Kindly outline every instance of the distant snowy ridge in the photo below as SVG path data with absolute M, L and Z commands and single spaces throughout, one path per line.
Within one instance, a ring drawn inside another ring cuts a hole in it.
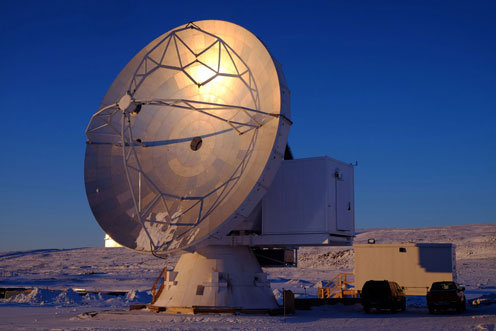
M 409 228 L 361 229 L 357 230 L 357 235 L 353 243 L 360 244 L 367 243 L 367 239 L 375 239 L 376 243 L 452 243 L 456 245 L 456 252 L 457 260 L 474 259 L 485 259 L 491 257 L 496 258 L 496 223 L 486 223 L 482 224 L 462 225 L 437 227 Z M 353 269 L 354 257 L 354 252 L 352 248 L 348 247 L 303 247 L 299 249 L 298 258 L 299 266 L 309 268 L 324 269 L 333 268 L 350 271 Z
M 211 330 L 252 329 L 275 330 L 322 330 L 331 328 L 339 330 L 495 330 L 496 322 L 496 304 L 489 304 L 496 300 L 496 223 L 410 229 L 373 229 L 359 230 L 355 243 L 366 243 L 368 238 L 373 238 L 379 243 L 419 242 L 454 243 L 457 247 L 457 261 L 458 281 L 465 285 L 467 301 L 479 298 L 480 303 L 478 307 L 469 306 L 465 314 L 429 315 L 424 297 L 407 297 L 407 311 L 396 314 L 365 314 L 360 304 L 348 306 L 339 304 L 316 307 L 309 311 L 298 311 L 296 316 L 230 315 L 179 315 L 157 314 L 146 311 L 128 311 L 131 303 L 151 303 L 150 289 L 163 268 L 172 269 L 179 257 L 170 257 L 165 260 L 123 248 L 92 248 L 61 250 L 46 250 L 0 253 L 0 288 L 34 288 L 30 293 L 24 293 L 6 300 L 0 299 L 0 329 L 41 329 L 92 329 L 113 330 L 118 329 L 135 330 L 152 329 Z M 354 256 L 353 247 L 302 247 L 299 251 L 298 268 L 264 268 L 276 299 L 281 305 L 283 289 L 290 290 L 298 297 L 316 297 L 317 289 L 340 273 L 353 271 Z M 103 294 L 110 291 L 127 292 L 126 296 L 114 296 Z M 82 296 L 73 289 L 85 289 L 88 294 Z
M 30 294 L 22 294 L 8 300 L 0 300 L 0 304 L 81 306 L 88 305 L 100 307 L 124 307 L 132 303 L 152 301 L 149 291 L 164 266 L 171 271 L 178 260 L 177 256 L 163 260 L 150 255 L 137 253 L 125 248 L 106 248 L 61 249 L 0 253 L 0 288 L 35 288 Z M 397 229 L 360 229 L 354 243 L 366 243 L 368 238 L 374 238 L 377 243 L 392 243 L 411 242 L 454 243 L 457 247 L 456 251 L 458 276 L 459 281 L 467 287 L 467 293 L 473 297 L 491 292 L 496 288 L 496 280 L 494 276 L 496 268 L 496 223 L 423 228 Z M 315 296 L 319 286 L 332 279 L 340 272 L 352 272 L 354 261 L 353 247 L 301 247 L 298 253 L 298 268 L 264 268 L 277 297 L 282 289 L 290 289 L 298 296 Z M 82 296 L 72 290 L 77 288 L 98 292 L 119 291 L 128 292 L 127 296 L 107 296 L 103 294 L 90 294 Z

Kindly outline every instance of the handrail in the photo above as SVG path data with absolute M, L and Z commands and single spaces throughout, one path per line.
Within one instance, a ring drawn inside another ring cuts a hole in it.
M 325 284 L 322 288 L 328 288 L 331 284 L 335 284 L 336 282 L 339 278 L 340 274 L 339 274 L 335 276 L 332 280 Z
M 165 286 L 165 284 L 167 273 L 166 274 L 167 269 L 168 268 L 164 267 L 160 274 L 154 283 L 151 290 L 152 294 L 152 304 L 154 304 L 155 303 L 162 292 Z M 157 292 L 156 288 L 158 286 L 157 285 L 162 277 L 163 275 L 163 280 Z
M 348 278 L 354 277 L 354 273 L 341 273 L 337 275 L 331 280 L 327 283 L 321 288 L 319 288 L 318 294 L 319 298 L 342 298 L 348 295 L 356 296 L 357 292 L 350 286 L 356 282 L 353 280 Z

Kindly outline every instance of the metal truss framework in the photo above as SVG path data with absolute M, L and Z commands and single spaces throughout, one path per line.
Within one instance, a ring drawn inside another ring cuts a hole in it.
M 241 177 L 252 154 L 260 127 L 270 119 L 282 117 L 289 122 L 283 115 L 270 113 L 260 110 L 260 101 L 256 82 L 248 66 L 230 46 L 217 36 L 203 30 L 191 22 L 185 27 L 172 31 L 145 55 L 131 80 L 127 95 L 118 102 L 102 108 L 93 115 L 86 130 L 88 143 L 101 144 L 110 144 L 122 148 L 122 158 L 127 181 L 135 209 L 135 215 L 149 239 L 152 252 L 166 249 L 174 239 L 164 242 L 154 240 L 146 224 L 161 224 L 174 227 L 188 227 L 189 229 L 176 236 L 174 240 L 178 239 L 199 224 L 217 208 L 232 190 Z M 136 148 L 149 148 L 161 145 L 151 142 L 144 142 L 133 137 L 132 117 L 138 116 L 142 106 L 157 107 L 158 111 L 171 108 L 197 112 L 226 123 L 229 129 L 221 132 L 234 131 L 241 135 L 253 131 L 249 146 L 243 158 L 228 179 L 203 196 L 178 196 L 160 189 L 143 170 Z M 211 82 L 217 77 L 228 77 L 240 79 L 251 95 L 253 108 L 183 99 L 153 99 L 141 100 L 133 98 L 148 76 L 158 70 L 172 70 L 181 71 L 199 88 Z M 196 54 L 181 37 L 181 32 L 192 28 L 213 39 L 212 44 Z M 200 65 L 212 71 L 212 75 L 202 82 L 197 81 L 187 70 L 195 65 Z M 209 66 L 201 60 L 201 56 L 215 47 L 219 48 L 217 67 Z M 170 210 L 169 205 L 170 200 L 191 202 L 190 207 L 180 213 Z M 221 68 L 221 54 L 228 56 L 235 70 L 234 73 L 223 72 Z M 154 220 L 151 216 L 153 209 L 160 204 L 167 216 L 165 221 Z M 179 65 L 172 65 L 164 61 L 166 53 L 172 51 L 176 52 Z M 145 184 L 155 197 L 147 204 L 143 203 L 142 189 Z M 181 222 L 181 218 L 197 209 L 198 213 L 194 218 L 195 222 Z M 184 47 L 192 54 L 189 62 L 181 58 L 179 47 Z M 217 197 L 210 206 L 204 206 L 204 200 L 217 192 Z M 222 117 L 214 112 L 226 109 L 232 116 Z M 240 112 L 246 115 L 247 121 L 234 120 Z M 137 175 L 138 183 L 133 185 L 131 174 Z M 120 128 L 116 127 L 118 114 L 121 115 Z M 157 50 L 163 53 L 158 55 Z

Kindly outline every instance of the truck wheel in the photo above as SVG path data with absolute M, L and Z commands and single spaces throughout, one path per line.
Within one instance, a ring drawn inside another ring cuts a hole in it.
M 463 308 L 461 304 L 456 307 L 456 312 L 457 314 L 461 314 L 463 310 Z
M 370 306 L 366 305 L 364 305 L 363 308 L 365 313 L 368 313 L 366 314 L 370 313 L 371 309 Z
M 428 306 L 428 309 L 430 314 L 434 314 L 435 312 L 435 311 L 434 307 L 430 306 Z

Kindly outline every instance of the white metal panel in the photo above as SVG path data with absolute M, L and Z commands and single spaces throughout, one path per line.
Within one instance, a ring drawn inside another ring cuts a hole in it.
M 279 172 L 275 179 L 275 184 L 270 188 L 263 201 L 262 213 L 263 217 L 263 234 L 302 233 L 316 233 L 327 231 L 326 212 L 327 198 L 325 181 L 322 180 L 321 174 L 325 173 L 325 164 L 322 162 L 316 162 L 316 159 L 304 159 L 300 160 L 285 161 Z
M 457 276 L 456 259 L 456 246 L 453 244 L 451 247 L 451 256 L 452 272 L 453 280 L 454 282 L 458 282 Z
M 354 236 L 353 168 L 351 165 L 326 157 L 291 160 L 284 161 L 272 185 L 262 201 L 262 236 L 272 235 L 274 243 L 285 240 L 274 235 L 334 234 Z M 340 174 L 339 184 L 335 182 L 337 169 Z M 320 241 L 313 244 L 317 245 L 325 244 Z
M 353 189 L 353 169 L 349 167 L 337 166 L 335 173 L 336 197 L 336 230 L 352 230 L 354 222 L 354 209 L 353 202 L 354 204 Z

